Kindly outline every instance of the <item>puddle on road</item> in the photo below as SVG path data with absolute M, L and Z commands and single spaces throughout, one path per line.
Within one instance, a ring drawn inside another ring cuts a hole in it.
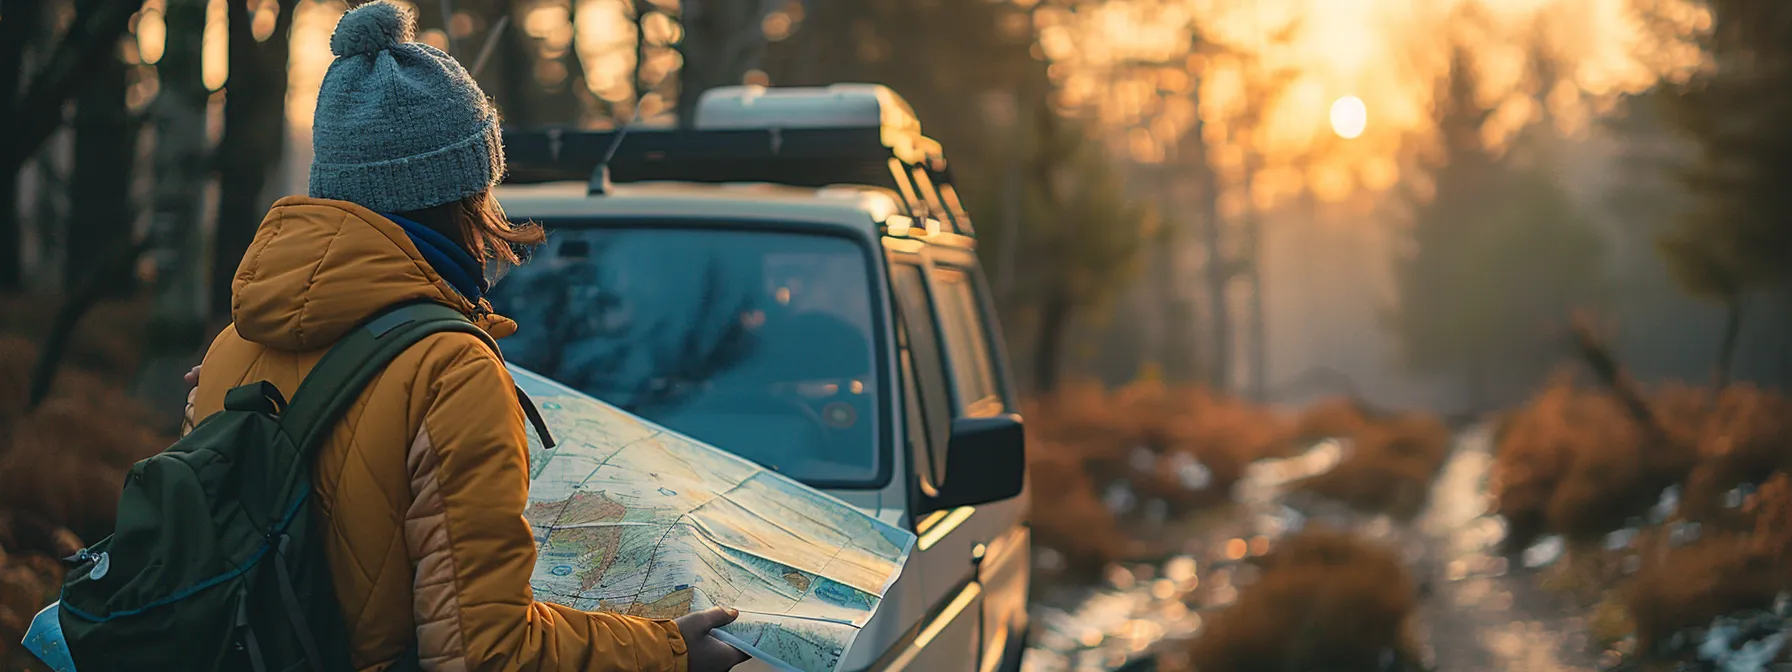
M 1202 624 L 1197 595 L 1201 590 L 1200 563 L 1190 556 L 1178 556 L 1158 565 L 1111 566 L 1105 587 L 1054 599 L 1048 598 L 1035 605 L 1032 612 L 1035 634 L 1022 670 L 1026 672 L 1074 672 L 1112 670 L 1193 637 Z
M 1200 632 L 1203 616 L 1228 606 L 1238 593 L 1233 570 L 1249 569 L 1238 560 L 1266 552 L 1276 541 L 1314 522 L 1385 542 L 1404 556 L 1415 581 L 1432 586 L 1414 622 L 1429 667 L 1456 672 L 1523 670 L 1530 672 L 1591 672 L 1595 658 L 1586 652 L 1584 624 L 1560 614 L 1496 551 L 1507 530 L 1502 519 L 1492 515 L 1486 480 L 1492 465 L 1490 430 L 1480 427 L 1463 433 L 1436 481 L 1427 510 L 1411 525 L 1398 524 L 1384 516 L 1364 516 L 1334 505 L 1287 501 L 1289 484 L 1331 470 L 1349 454 L 1349 441 L 1324 441 L 1295 457 L 1252 463 L 1233 491 L 1234 507 L 1224 515 L 1206 516 L 1178 531 L 1189 536 L 1185 554 L 1162 563 L 1111 567 L 1106 585 L 1048 592 L 1032 608 L 1037 630 L 1023 669 L 1029 672 L 1077 672 L 1115 669 L 1158 651 L 1181 653 Z
M 1239 592 L 1235 574 L 1255 569 L 1240 561 L 1266 553 L 1276 540 L 1299 530 L 1309 518 L 1281 501 L 1288 484 L 1335 468 L 1349 449 L 1346 442 L 1324 441 L 1295 457 L 1254 462 L 1234 487 L 1235 504 L 1221 515 L 1203 515 L 1165 533 L 1188 537 L 1184 553 L 1162 562 L 1110 567 L 1104 586 L 1048 592 L 1035 600 L 1032 616 L 1037 629 L 1022 669 L 1027 672 L 1076 672 L 1110 670 L 1158 653 L 1173 655 L 1186 651 L 1187 643 L 1200 632 L 1204 616 L 1232 604 Z M 1109 492 L 1110 501 L 1131 503 L 1131 493 Z
M 1435 482 L 1428 509 L 1416 524 L 1434 555 L 1429 567 L 1413 567 L 1416 577 L 1432 579 L 1433 592 L 1421 606 L 1419 626 L 1428 663 L 1435 669 L 1471 672 L 1521 670 L 1540 672 L 1592 672 L 1596 659 L 1588 650 L 1585 624 L 1554 609 L 1527 576 L 1510 573 L 1509 561 L 1497 553 L 1507 531 L 1504 520 L 1489 513 L 1493 503 L 1486 487 L 1492 465 L 1491 434 L 1486 428 L 1476 428 L 1459 435 L 1454 452 Z M 1527 549 L 1525 564 L 1540 566 L 1551 563 L 1561 552 L 1546 547 Z M 1419 574 L 1430 569 L 1430 578 Z

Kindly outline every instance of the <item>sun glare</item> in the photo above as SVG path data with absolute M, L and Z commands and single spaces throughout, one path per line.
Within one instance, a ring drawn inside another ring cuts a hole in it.
M 1333 131 L 1339 136 L 1346 139 L 1353 139 L 1362 135 L 1366 128 L 1367 122 L 1367 113 L 1365 103 L 1359 98 L 1352 95 L 1337 99 L 1332 105 L 1330 111 L 1330 121 Z

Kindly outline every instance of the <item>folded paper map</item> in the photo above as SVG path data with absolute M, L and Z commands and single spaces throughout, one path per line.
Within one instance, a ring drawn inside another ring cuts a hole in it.
M 526 517 L 534 531 L 539 556 L 531 583 L 538 599 L 578 608 L 671 619 L 712 605 L 737 608 L 741 616 L 716 636 L 775 667 L 804 672 L 833 672 L 902 569 L 916 538 L 912 533 L 873 518 L 839 500 L 730 453 L 667 430 L 537 374 L 512 366 L 517 383 L 537 404 L 558 445 L 548 450 L 530 433 L 531 489 Z

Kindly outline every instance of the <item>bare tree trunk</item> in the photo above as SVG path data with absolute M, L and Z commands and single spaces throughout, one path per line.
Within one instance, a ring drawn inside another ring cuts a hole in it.
M 416 31 L 421 41 L 423 32 L 433 29 L 439 29 L 448 43 L 445 52 L 458 59 L 465 56 L 456 51 L 449 24 L 450 18 L 446 13 L 449 3 L 441 0 L 412 0 L 410 3 L 415 21 Z M 363 3 L 358 1 L 352 0 L 346 4 L 352 7 Z M 252 3 L 245 3 L 246 7 Z
M 39 151 L 33 159 L 32 171 L 36 180 L 31 227 L 35 235 L 32 240 L 35 263 L 28 269 L 33 277 L 24 283 L 26 289 L 52 284 L 45 281 L 45 276 L 56 276 L 62 272 L 69 258 L 67 220 L 68 207 L 65 202 L 68 195 L 70 172 L 62 158 L 67 156 L 69 150 L 58 133 L 58 138 Z
M 680 126 L 688 128 L 694 124 L 696 105 L 702 94 L 711 88 L 741 84 L 746 71 L 759 66 L 763 56 L 765 42 L 761 26 L 765 4 L 760 0 L 684 0 L 681 4 L 681 21 L 684 32 L 679 48 L 683 61 L 681 68 L 677 111 Z
M 1165 220 L 1166 232 L 1148 253 L 1155 258 L 1151 262 L 1155 269 L 1154 289 L 1157 293 L 1162 317 L 1162 331 L 1159 348 L 1163 374 L 1166 381 L 1181 383 L 1196 381 L 1201 377 L 1200 350 L 1197 346 L 1196 323 L 1193 307 L 1186 293 L 1184 280 L 1183 253 L 1189 243 L 1185 217 Z M 1176 179 L 1167 169 L 1165 182 L 1160 189 L 1169 196 L 1165 199 L 1165 213 L 1182 211 L 1178 192 L 1172 187 Z
M 558 82 L 540 82 L 530 90 L 538 97 L 530 105 L 538 111 L 535 117 L 525 122 L 531 125 L 581 125 L 594 106 L 593 96 L 586 82 L 583 67 L 575 48 L 569 48 L 554 59 L 545 59 L 558 66 L 564 74 Z M 572 44 L 577 44 L 577 25 L 575 21 L 570 28 L 573 32 Z
M 1025 228 L 1025 207 L 1027 196 L 1027 139 L 1036 132 L 1032 127 L 1035 117 L 1030 113 L 1042 106 L 1040 99 L 1050 84 L 1030 74 L 1017 79 L 1012 94 L 1009 118 L 1011 124 L 1004 154 L 1003 198 L 1000 239 L 996 255 L 995 296 L 1003 302 L 1013 301 L 1016 284 L 1016 266 Z M 823 38 L 818 24 L 810 31 L 819 35 L 809 37 L 805 57 L 811 59 L 818 59 L 822 50 L 817 46 Z M 1030 23 L 1042 4 L 1035 4 L 1024 11 Z M 829 26 L 833 38 L 850 29 L 842 25 Z M 813 70 L 815 65 L 805 64 L 806 69 Z
M 168 0 L 166 14 L 166 38 L 164 55 L 158 66 L 162 90 L 154 102 L 156 182 L 151 230 L 155 267 L 155 309 L 147 346 L 151 358 L 185 355 L 198 341 L 202 329 L 200 239 L 201 198 L 207 178 L 206 135 L 206 108 L 208 93 L 202 80 L 201 57 L 207 0 Z
M 130 242 L 135 214 L 131 198 L 131 181 L 140 129 L 126 107 L 127 67 L 119 58 L 108 58 L 97 67 L 78 95 L 74 120 L 74 165 L 68 187 L 69 202 L 68 239 L 80 248 L 69 252 L 64 268 L 64 283 L 69 289 L 83 287 L 88 279 L 99 272 L 100 253 Z M 103 297 L 126 296 L 133 292 L 134 278 L 127 272 L 96 290 Z
M 1262 222 L 1260 215 L 1253 210 L 1247 216 L 1244 231 L 1246 270 L 1249 291 L 1247 325 L 1247 350 L 1251 374 L 1249 391 L 1253 399 L 1264 402 L 1268 387 L 1265 324 L 1265 314 L 1262 284 L 1263 249 L 1261 244 Z
M 857 0 L 805 0 L 802 22 L 790 37 L 774 45 L 765 45 L 765 61 L 763 68 L 775 84 L 783 86 L 817 86 L 834 82 L 862 79 L 867 64 L 861 62 L 855 51 L 857 40 L 853 32 L 855 22 L 873 20 L 885 5 Z
M 1252 200 L 1256 175 L 1262 168 L 1263 158 L 1254 152 L 1247 155 L 1243 183 L 1240 187 L 1245 197 L 1246 203 L 1236 270 L 1242 274 L 1248 289 L 1245 332 L 1245 352 L 1249 373 L 1247 394 L 1258 402 L 1266 401 L 1268 384 L 1262 287 L 1263 246 L 1262 239 L 1263 218 Z
M 533 46 L 518 23 L 524 18 L 517 13 L 513 0 L 498 0 L 494 16 L 511 16 L 507 29 L 498 38 L 498 44 L 487 69 L 486 82 L 495 82 L 496 86 L 484 87 L 496 103 L 506 124 L 527 125 L 534 121 L 529 99 L 529 90 L 535 83 Z
M 518 11 L 520 6 L 526 10 L 533 3 L 499 0 L 493 16 L 511 15 L 509 27 L 499 36 L 485 82 L 495 84 L 485 90 L 496 101 L 506 125 L 524 127 L 550 125 L 573 125 L 583 120 L 588 96 L 580 96 L 588 90 L 574 49 L 570 49 L 553 59 L 544 59 L 535 40 L 526 34 L 526 16 Z M 543 81 L 543 75 L 564 73 L 559 81 Z M 554 65 L 559 65 L 560 73 L 554 73 Z M 471 47 L 464 46 L 463 51 L 471 51 Z
M 631 115 L 636 118 L 643 116 L 640 109 L 643 100 L 653 87 L 645 81 L 644 68 L 647 61 L 648 47 L 645 21 L 653 7 L 648 0 L 631 0 L 632 21 L 635 35 L 634 62 L 632 79 L 635 95 L 634 108 Z
M 1012 121 L 1004 163 L 1002 224 L 997 255 L 995 294 L 1002 301 L 1012 300 L 1016 284 L 1016 268 L 1023 230 L 1023 221 L 1026 199 L 1026 177 L 1023 164 L 1031 116 L 1026 112 L 1035 108 L 1030 77 L 1019 83 L 1013 96 Z
M 1194 208 L 1192 217 L 1179 217 L 1168 222 L 1169 232 L 1160 243 L 1166 278 L 1162 287 L 1164 330 L 1163 345 L 1165 379 L 1180 382 L 1198 381 L 1215 374 L 1204 370 L 1203 345 L 1198 330 L 1197 304 L 1187 291 L 1193 284 L 1186 262 L 1192 243 L 1189 228 L 1191 220 L 1200 220 L 1202 226 L 1217 216 L 1217 201 L 1210 203 L 1202 200 L 1202 207 Z M 1170 196 L 1169 212 L 1191 212 L 1187 198 L 1191 192 L 1179 187 L 1192 187 L 1196 199 L 1206 199 L 1212 187 L 1206 178 L 1208 173 L 1206 144 L 1201 135 L 1204 131 L 1204 123 L 1197 119 L 1195 126 L 1177 140 L 1173 178 L 1162 187 Z M 1200 104 L 1201 79 L 1197 78 L 1191 87 L 1191 103 L 1198 108 Z M 1196 177 L 1191 185 L 1187 180 L 1190 176 Z
M 838 6 L 842 0 L 807 0 L 807 8 L 802 30 L 811 34 L 802 42 L 797 60 L 792 69 L 793 81 L 788 84 L 795 85 L 811 85 L 816 82 L 824 51 L 822 33 L 829 32 L 829 20 L 834 19 L 843 14 Z M 833 39 L 838 39 L 839 33 L 824 36 Z M 843 0 L 848 3 L 854 0 Z
M 22 287 L 22 256 L 23 246 L 21 225 L 19 213 L 19 198 L 18 183 L 21 166 L 17 164 L 0 164 L 0 290 L 14 290 Z
M 5 115 L 5 127 L 13 128 L 19 115 L 17 108 L 26 61 L 25 57 L 46 2 L 37 2 L 8 3 L 5 9 L 5 20 L 0 20 L 0 97 L 0 113 Z M 22 286 L 23 234 L 19 209 L 19 177 L 29 153 L 14 145 L 19 139 L 9 136 L 6 149 L 0 152 L 0 289 L 17 289 Z
M 198 348 L 204 337 L 205 265 L 201 221 L 210 165 L 207 149 L 206 119 L 209 94 L 202 79 L 202 43 L 208 0 L 166 0 L 164 55 L 157 65 L 161 89 L 151 110 L 155 130 L 153 168 L 155 177 L 147 249 L 154 272 L 153 311 L 145 335 L 145 358 L 137 374 L 134 393 L 157 417 L 168 418 L 170 432 L 177 427 L 185 391 L 181 375 L 197 361 Z
M 473 55 L 461 52 L 455 40 L 454 31 L 452 26 L 454 9 L 452 0 L 438 0 L 439 15 L 440 19 L 436 25 L 441 29 L 447 46 L 444 51 L 458 60 L 465 62 Z
M 1737 347 L 1743 322 L 1744 302 L 1743 297 L 1737 293 L 1725 298 L 1726 320 L 1714 373 L 1713 386 L 1714 395 L 1721 394 L 1730 382 Z
M 229 2 L 229 76 L 225 85 L 224 129 L 217 156 L 220 186 L 209 291 L 211 316 L 222 317 L 230 315 L 232 283 L 242 255 L 246 252 L 268 204 L 264 200 L 265 189 L 285 152 L 287 74 L 291 23 L 296 0 L 285 0 L 279 11 L 273 31 L 264 41 L 256 42 L 252 30 L 252 17 L 247 2 Z
M 1185 291 L 1182 254 L 1188 248 L 1187 233 L 1165 241 L 1171 265 L 1171 277 L 1178 279 L 1167 290 L 1165 307 L 1165 345 L 1166 349 L 1165 372 L 1167 379 L 1180 382 L 1200 381 L 1209 372 L 1203 371 L 1201 338 L 1197 335 L 1198 321 L 1195 305 Z
M 130 17 L 142 5 L 126 0 L 87 0 L 77 3 L 74 23 L 54 47 L 47 48 L 28 79 L 24 70 L 26 52 L 37 42 L 39 22 L 47 2 L 26 0 L 5 3 L 5 19 L 0 21 L 0 93 L 0 128 L 6 128 L 6 142 L 0 144 L 0 289 L 18 289 L 22 284 L 22 234 L 18 210 L 18 175 L 26 163 L 63 122 L 64 104 L 102 59 L 116 58 L 118 41 L 125 31 Z
M 1178 355 L 1183 351 L 1185 337 L 1175 331 L 1173 317 L 1179 297 L 1179 287 L 1175 279 L 1176 247 L 1180 242 L 1181 234 L 1177 220 L 1166 218 L 1163 222 L 1164 229 L 1156 244 L 1147 248 L 1143 255 L 1147 270 L 1147 301 L 1156 304 L 1160 318 L 1154 352 L 1146 354 L 1144 359 L 1155 363 L 1164 380 L 1171 382 L 1182 382 L 1183 378 Z M 1160 166 L 1156 172 L 1155 190 L 1159 195 L 1159 207 L 1164 212 L 1176 212 L 1170 166 Z
M 1212 166 L 1204 135 L 1204 122 L 1197 121 L 1191 133 L 1197 149 L 1194 162 L 1198 177 L 1201 229 L 1206 255 L 1205 266 L 1209 307 L 1210 359 L 1209 384 L 1217 393 L 1231 390 L 1233 345 L 1230 309 L 1227 292 L 1233 269 L 1224 244 L 1224 233 L 1219 208 L 1219 192 L 1218 177 Z
M 1041 305 L 1033 355 L 1034 393 L 1048 394 L 1056 390 L 1060 382 L 1059 377 L 1063 343 L 1068 330 L 1071 314 L 1071 304 L 1065 288 L 1058 286 L 1051 289 Z
M 1781 345 L 1781 362 L 1780 383 L 1783 389 L 1792 388 L 1792 305 L 1788 305 L 1780 314 L 1779 335 L 1779 341 Z M 1792 283 L 1783 283 L 1780 289 L 1781 298 L 1792 304 Z

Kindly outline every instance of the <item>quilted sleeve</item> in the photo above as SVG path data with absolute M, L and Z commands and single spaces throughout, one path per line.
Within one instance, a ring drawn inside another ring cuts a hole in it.
M 407 457 L 414 501 L 404 524 L 405 543 L 416 567 L 413 590 L 420 653 L 426 670 L 511 671 L 586 670 L 624 672 L 685 672 L 685 643 L 673 622 L 602 613 L 591 613 L 535 601 L 528 583 L 537 558 L 532 531 L 523 517 L 528 491 L 527 447 L 524 416 L 516 400 L 509 373 L 490 351 L 468 337 L 469 348 L 453 348 L 452 360 L 432 369 L 440 372 L 430 384 L 431 401 Z

